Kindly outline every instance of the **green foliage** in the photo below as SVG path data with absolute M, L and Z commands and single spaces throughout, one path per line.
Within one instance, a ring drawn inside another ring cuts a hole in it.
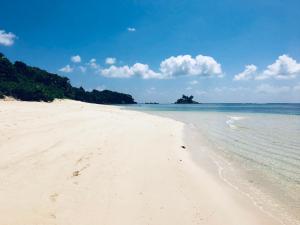
M 68 78 L 59 76 L 59 75 L 50 73 L 44 70 L 34 67 L 29 66 L 22 62 L 17 61 L 13 64 L 0 52 L 0 98 L 5 95 L 14 97 L 14 98 L 26 101 L 44 101 L 48 102 L 52 101 L 56 98 L 61 99 L 65 98 L 77 100 L 85 102 L 101 104 L 135 104 L 134 100 L 131 95 L 106 90 L 102 91 L 94 90 L 90 92 L 85 91 L 82 87 L 78 88 L 72 86 Z
M 182 95 L 182 98 L 178 99 L 175 103 L 176 104 L 200 104 L 192 99 L 195 97 L 191 95 L 191 96 Z

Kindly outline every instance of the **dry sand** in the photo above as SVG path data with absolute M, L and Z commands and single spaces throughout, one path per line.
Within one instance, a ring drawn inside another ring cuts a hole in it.
M 271 225 L 278 224 L 259 210 L 247 199 L 196 165 L 190 158 L 189 149 L 183 149 L 183 123 L 139 112 L 121 110 L 117 107 L 82 103 L 68 100 L 51 103 L 43 103 L 8 101 L 0 101 L 0 225 L 139 225 L 190 225 L 194 224 L 223 225 Z

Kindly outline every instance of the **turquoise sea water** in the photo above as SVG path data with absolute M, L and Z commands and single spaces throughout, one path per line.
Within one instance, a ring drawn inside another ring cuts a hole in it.
M 210 158 L 216 169 L 220 178 L 236 189 L 250 198 L 256 206 L 268 214 L 277 218 L 284 224 L 300 224 L 300 104 L 210 104 L 188 105 L 177 105 L 138 105 L 126 107 L 128 109 L 137 110 L 168 117 L 184 122 L 189 130 L 193 132 L 193 150 L 193 157 L 201 159 L 204 153 Z

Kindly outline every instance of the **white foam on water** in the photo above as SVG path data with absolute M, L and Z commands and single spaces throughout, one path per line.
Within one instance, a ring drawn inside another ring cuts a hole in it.
M 236 121 L 237 121 L 245 119 L 245 117 L 237 116 L 228 116 L 229 119 L 226 121 L 226 123 L 230 128 L 235 129 L 238 127 L 234 124 L 235 122 Z

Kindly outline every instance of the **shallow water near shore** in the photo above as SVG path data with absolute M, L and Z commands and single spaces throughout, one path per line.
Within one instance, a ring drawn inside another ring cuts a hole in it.
M 140 105 L 125 107 L 129 109 L 144 111 L 158 115 L 168 117 L 184 122 L 186 126 L 186 138 L 188 146 L 191 150 L 193 159 L 208 170 L 216 175 L 226 183 L 250 199 L 256 206 L 269 215 L 288 225 L 300 224 L 300 104 L 203 104 L 199 105 Z

